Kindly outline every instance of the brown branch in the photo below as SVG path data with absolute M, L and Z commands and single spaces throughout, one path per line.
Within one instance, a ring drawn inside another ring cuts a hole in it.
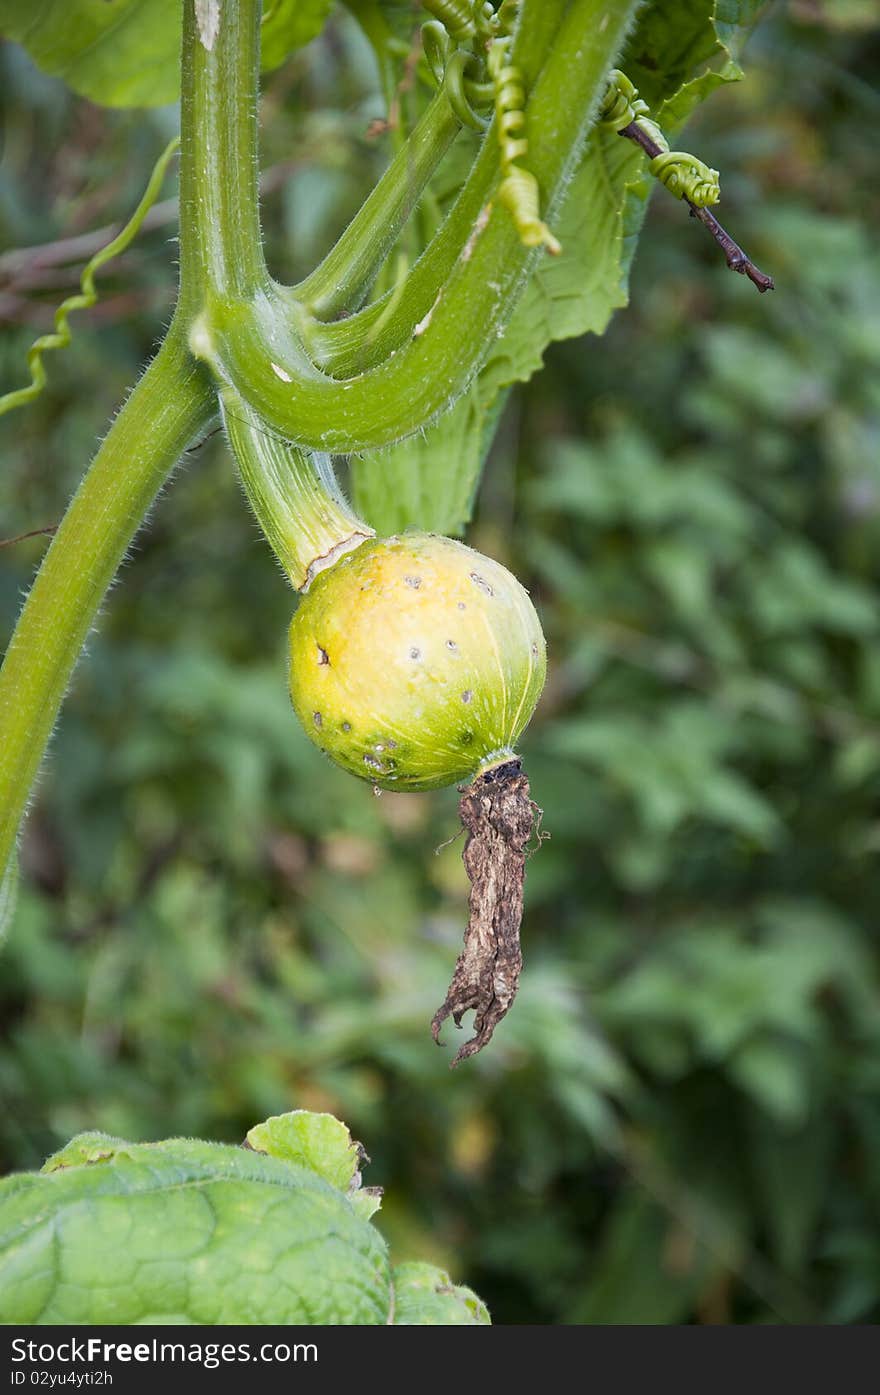
M 709 231 L 724 253 L 729 268 L 748 277 L 761 293 L 774 289 L 775 284 L 772 278 L 759 270 L 743 250 L 730 236 L 708 208 L 696 205 L 686 197 L 682 200 L 688 205 L 691 217 L 698 219 Z M 621 129 L 618 134 L 631 140 L 640 146 L 652 160 L 663 153 L 662 148 L 642 129 L 636 120 Z
M 31 275 L 38 270 L 86 261 L 115 237 L 123 226 L 123 219 L 81 234 L 34 246 L 10 249 L 0 255 L 0 278 L 15 284 L 24 275 Z M 155 204 L 144 217 L 140 232 L 145 232 L 175 223 L 178 216 L 178 200 L 176 196 Z M 260 178 L 260 192 L 264 197 L 280 188 L 291 174 L 301 167 L 302 160 L 280 161 L 263 172 Z
M 58 525 L 50 525 L 45 527 L 32 530 L 7 539 L 0 539 L 0 548 L 8 547 L 23 541 L 37 536 L 54 534 L 57 530 Z

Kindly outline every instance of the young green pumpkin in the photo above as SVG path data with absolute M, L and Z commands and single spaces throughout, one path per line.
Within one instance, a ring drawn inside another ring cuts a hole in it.
M 226 384 L 221 393 L 224 421 L 244 487 L 261 527 L 300 598 L 289 633 L 289 685 L 293 706 L 309 738 L 349 773 L 387 790 L 421 791 L 463 782 L 459 811 L 466 837 L 462 855 L 470 883 L 467 929 L 446 998 L 431 1021 L 435 1042 L 448 1017 L 460 1028 L 464 1014 L 473 1011 L 474 1035 L 455 1052 L 453 1066 L 482 1049 L 514 1001 L 523 962 L 519 939 L 526 857 L 538 810 L 513 745 L 531 717 L 546 678 L 545 643 L 538 618 L 525 590 L 504 567 L 454 540 L 428 532 L 410 532 L 379 540 L 339 492 L 329 457 L 304 451 L 267 430 L 259 415 Z
M 506 568 L 451 538 L 415 532 L 364 542 L 319 573 L 300 602 L 290 628 L 290 692 L 295 711 L 310 739 L 347 771 L 383 789 L 421 791 L 464 781 L 512 760 L 513 745 L 531 717 L 546 679 L 546 650 L 540 623 L 526 591 Z

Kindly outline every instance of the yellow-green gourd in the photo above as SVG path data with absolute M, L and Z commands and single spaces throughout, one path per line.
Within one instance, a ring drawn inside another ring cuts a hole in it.
M 300 602 L 290 628 L 290 691 L 294 708 L 309 737 L 340 766 L 381 788 L 414 791 L 437 788 L 465 780 L 512 758 L 513 745 L 532 715 L 546 677 L 546 647 L 540 623 L 526 590 L 506 568 L 461 543 L 439 535 L 417 532 L 366 541 L 318 575 Z

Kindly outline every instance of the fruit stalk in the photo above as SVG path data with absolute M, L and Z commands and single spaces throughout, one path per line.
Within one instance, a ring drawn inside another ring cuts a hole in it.
M 278 437 L 232 389 L 225 386 L 220 395 L 225 428 L 238 468 L 239 478 L 259 524 L 295 590 L 305 590 L 320 571 L 333 565 L 342 555 L 376 533 L 352 511 L 339 488 L 328 455 L 304 452 Z

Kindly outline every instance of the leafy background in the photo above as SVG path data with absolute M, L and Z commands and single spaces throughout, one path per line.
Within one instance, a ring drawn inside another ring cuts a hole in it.
M 330 1110 L 346 1120 L 374 1159 L 365 1180 L 388 1189 L 378 1222 L 399 1258 L 432 1259 L 475 1288 L 500 1323 L 862 1323 L 880 1320 L 880 1032 L 877 947 L 880 739 L 877 560 L 880 525 L 880 274 L 873 246 L 879 34 L 869 0 L 795 0 L 774 6 L 747 49 L 747 82 L 719 90 L 688 126 L 687 145 L 723 171 L 724 219 L 780 286 L 767 298 L 724 270 L 713 247 L 668 197 L 654 198 L 633 270 L 631 301 L 606 334 L 556 346 L 542 374 L 508 401 L 468 540 L 514 567 L 533 592 L 551 642 L 552 677 L 523 749 L 551 838 L 529 864 L 522 996 L 485 1055 L 452 1076 L 426 1030 L 456 956 L 467 894 L 457 843 L 434 852 L 456 830 L 455 794 L 381 797 L 328 767 L 295 729 L 284 693 L 284 642 L 291 600 L 247 513 L 219 440 L 193 451 L 138 541 L 76 675 L 21 849 L 26 881 L 0 984 L 0 1168 L 31 1167 L 84 1128 L 145 1140 L 181 1133 L 238 1142 L 256 1119 L 296 1107 Z M 26 347 L 78 274 L 75 261 L 39 260 L 22 248 L 86 233 L 132 208 L 175 112 L 103 112 L 38 72 L 16 46 L 2 49 L 0 368 L 4 388 L 20 382 Z M 174 303 L 174 222 L 170 208 L 105 277 L 102 304 L 79 322 L 73 351 L 49 360 L 50 386 L 39 408 L 3 420 L 2 537 L 52 523 Z M 287 280 L 309 269 L 387 159 L 388 140 L 366 135 L 382 108 L 371 62 L 351 25 L 341 22 L 267 78 L 263 107 L 264 211 L 272 266 Z M 37 539 L 0 550 L 0 605 L 6 634 L 45 543 Z

